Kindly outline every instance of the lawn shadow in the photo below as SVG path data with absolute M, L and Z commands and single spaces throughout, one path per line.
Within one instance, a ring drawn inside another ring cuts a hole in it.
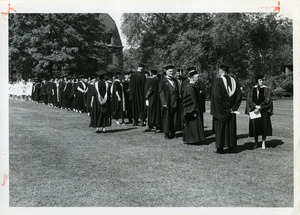
M 254 149 L 253 148 L 255 144 L 254 139 L 253 142 L 249 142 L 242 144 L 244 145 L 239 145 L 235 148 L 237 152 L 238 153 L 239 153 L 246 150 L 256 150 Z M 272 140 L 266 141 L 266 148 L 275 148 L 279 145 L 282 145 L 284 142 L 282 140 L 278 139 L 274 139 Z M 259 148 L 261 148 L 261 140 L 259 143 Z
M 134 127 L 132 128 L 128 128 L 120 129 L 106 130 L 105 134 L 106 133 L 114 133 L 119 132 L 133 130 L 138 128 Z
M 271 140 L 266 140 L 266 147 L 269 148 L 275 148 L 280 145 L 284 144 L 284 142 L 280 139 L 273 139 Z
M 239 134 L 241 135 L 237 135 L 237 140 L 247 138 L 249 137 L 249 134 Z

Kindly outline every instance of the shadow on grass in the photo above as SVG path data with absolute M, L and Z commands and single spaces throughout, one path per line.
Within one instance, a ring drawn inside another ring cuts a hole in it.
M 106 130 L 105 134 L 106 133 L 114 133 L 119 132 L 133 130 L 138 128 L 134 127 L 132 128 L 128 128 L 120 129 Z
M 237 153 L 247 150 L 256 150 L 254 149 L 253 148 L 255 144 L 254 140 L 253 142 L 248 142 L 243 144 L 245 145 L 239 145 L 235 148 L 237 152 Z M 278 139 L 274 139 L 272 140 L 266 141 L 266 147 L 269 148 L 276 148 L 278 146 L 283 144 L 284 142 L 282 140 Z M 259 147 L 261 147 L 261 143 L 260 141 Z
M 269 148 L 267 147 L 271 148 L 275 148 L 280 145 L 284 144 L 284 142 L 280 139 L 273 139 L 271 140 L 266 140 L 266 147 Z
M 250 136 L 247 134 L 239 134 L 241 135 L 237 135 L 237 140 L 247 138 Z

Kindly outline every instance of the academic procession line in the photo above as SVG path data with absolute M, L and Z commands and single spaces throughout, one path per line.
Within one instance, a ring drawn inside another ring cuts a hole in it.
M 183 131 L 183 142 L 190 144 L 201 144 L 205 139 L 203 114 L 205 110 L 205 93 L 203 85 L 199 78 L 199 74 L 195 67 L 191 67 L 185 70 L 177 69 L 172 65 L 164 65 L 164 72 L 159 72 L 157 67 L 149 67 L 150 72 L 146 71 L 144 64 L 140 64 L 137 71 L 109 74 L 102 70 L 95 73 L 97 77 L 87 77 L 83 75 L 76 77 L 68 77 L 64 76 L 55 78 L 31 81 L 26 82 L 22 80 L 17 83 L 10 84 L 9 93 L 11 99 L 28 100 L 50 106 L 80 113 L 87 113 L 90 117 L 90 127 L 94 127 L 97 133 L 106 132 L 106 128 L 111 126 L 114 119 L 117 124 L 124 123 L 126 119 L 135 126 L 147 126 L 144 132 L 164 133 L 164 138 L 170 139 L 174 138 L 176 132 Z M 221 65 L 212 84 L 210 95 L 211 101 L 211 112 L 213 123 L 213 129 L 218 154 L 231 153 L 236 153 L 235 149 L 237 145 L 236 116 L 242 100 L 241 88 L 235 79 L 228 75 L 229 67 L 225 65 Z M 254 138 L 255 143 L 254 148 L 259 147 L 258 136 L 262 136 L 262 148 L 266 149 L 266 136 L 272 136 L 272 126 L 270 118 L 273 114 L 273 104 L 271 96 L 271 90 L 263 84 L 264 80 L 263 76 L 257 76 L 253 88 L 249 90 L 246 105 L 246 114 L 249 114 L 249 136 Z

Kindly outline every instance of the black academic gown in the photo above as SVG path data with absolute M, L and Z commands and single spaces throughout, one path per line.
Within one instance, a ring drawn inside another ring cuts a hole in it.
M 148 120 L 148 125 L 157 127 L 155 128 L 157 129 L 161 129 L 161 104 L 159 96 L 159 87 L 160 79 L 158 76 L 154 76 L 151 81 L 150 86 L 147 92 L 146 97 L 149 101 Z
M 216 144 L 216 148 L 230 147 L 234 147 L 237 145 L 236 114 L 232 114 L 231 111 L 237 111 L 241 103 L 242 96 L 240 88 L 236 82 L 236 88 L 233 95 L 229 96 L 226 89 L 222 78 L 216 78 L 213 83 L 212 87 L 211 98 L 211 114 L 214 118 L 215 124 Z M 227 85 L 231 83 L 227 79 L 226 81 Z M 227 76 L 229 79 L 230 80 L 230 76 Z
M 88 90 L 86 94 L 86 112 L 89 113 L 91 112 L 91 104 L 90 106 L 93 94 L 93 91 L 94 85 L 90 83 L 85 84 L 87 85 Z
M 247 99 L 246 108 L 246 114 L 249 114 L 249 112 L 254 110 L 256 105 L 260 105 L 262 109 L 260 110 L 261 116 L 261 118 L 253 119 L 249 119 L 249 137 L 253 137 L 261 135 L 266 137 L 267 136 L 272 136 L 272 129 L 271 118 L 270 118 L 273 114 L 273 104 L 271 96 L 271 89 L 265 86 L 258 88 L 256 85 L 254 88 L 249 91 Z M 259 96 L 257 96 L 257 92 L 259 88 Z
M 45 82 L 41 82 L 41 89 L 40 94 L 41 92 L 41 98 L 43 102 L 43 103 L 48 104 L 47 96 L 47 92 L 48 84 L 50 83 Z
M 125 112 L 127 119 L 128 117 L 129 122 L 132 122 L 132 109 L 131 100 L 129 99 L 130 95 L 130 91 L 129 87 L 130 81 L 128 80 L 124 80 L 122 84 L 123 84 L 123 88 L 125 104 Z
M 112 117 L 115 119 L 123 119 L 123 102 L 122 93 L 123 89 L 122 88 L 122 83 L 121 85 L 120 81 L 114 81 L 112 85 L 111 91 L 112 99 L 111 107 Z M 117 95 L 117 91 L 121 100 L 119 102 Z
M 204 119 L 203 114 L 206 110 L 205 102 L 206 100 L 206 94 L 203 82 L 199 80 L 196 83 L 196 85 L 200 94 L 200 101 L 201 101 L 199 109 L 200 111 L 200 113 L 201 121 L 204 128 Z
M 183 141 L 187 143 L 200 143 L 200 142 L 205 140 L 204 128 L 203 127 L 202 121 L 201 114 L 203 114 L 200 109 L 201 105 L 201 96 L 199 91 L 196 85 L 194 84 L 187 84 L 184 90 L 182 101 L 183 99 L 183 112 L 184 120 L 183 137 Z
M 92 101 L 93 100 L 91 111 L 91 116 L 90 127 L 106 127 L 111 126 L 111 121 L 110 116 L 111 118 L 110 103 L 110 96 L 111 98 L 109 84 L 104 81 L 100 80 L 94 84 Z M 106 97 L 106 98 L 105 102 L 103 99 Z
M 41 84 L 40 82 L 36 82 L 33 86 L 32 91 L 32 100 L 36 102 L 39 102 L 41 100 L 40 95 L 41 88 Z
M 86 83 L 85 83 L 81 81 L 80 80 L 77 84 L 77 89 L 76 87 L 77 93 L 77 97 L 76 101 L 77 103 L 76 105 L 78 110 L 84 112 L 85 112 L 86 109 L 85 104 L 86 104 L 85 95 L 87 87 Z
M 53 106 L 58 107 L 59 105 L 59 87 L 57 83 L 53 83 L 52 86 L 52 102 Z
M 176 79 L 172 78 L 172 81 L 173 85 L 168 81 L 166 77 L 163 77 L 160 82 L 159 92 L 160 96 L 161 103 L 162 109 L 162 127 L 163 131 L 166 135 L 170 135 L 172 136 L 174 135 L 176 131 L 181 130 L 181 124 L 180 107 L 179 92 L 178 83 Z M 166 104 L 167 108 L 163 107 Z
M 140 118 L 143 118 L 143 116 L 142 116 L 145 104 L 145 96 L 144 91 L 146 78 L 143 72 L 135 72 L 131 74 L 131 75 L 129 87 L 130 89 L 129 93 L 132 106 L 132 115 L 134 120 L 136 121 Z

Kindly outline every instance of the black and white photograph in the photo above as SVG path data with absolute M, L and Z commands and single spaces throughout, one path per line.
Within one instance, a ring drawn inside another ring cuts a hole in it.
M 156 3 L 156 9 L 148 9 L 144 6 L 121 7 L 125 3 L 112 2 L 100 9 L 105 0 L 95 3 L 78 1 L 68 9 L 64 0 L 61 6 L 48 2 L 50 8 L 34 9 L 34 3 L 27 5 L 10 2 L 1 3 L 1 26 L 7 27 L 1 38 L 1 60 L 6 67 L 1 67 L 1 86 L 5 87 L 1 117 L 4 128 L 1 147 L 0 198 L 4 200 L 0 210 L 8 214 L 37 214 L 42 211 L 48 214 L 72 214 L 77 213 L 106 214 L 178 214 L 186 213 L 193 214 L 297 214 L 299 210 L 299 163 L 299 139 L 296 126 L 299 120 L 297 100 L 299 92 L 297 86 L 299 63 L 294 60 L 299 54 L 299 41 L 295 39 L 300 27 L 295 13 L 285 1 L 266 1 L 260 7 L 253 5 L 254 9 L 229 10 L 224 3 L 210 9 L 195 9 L 191 5 L 181 8 L 182 2 L 176 0 L 171 9 L 160 9 L 172 3 Z M 194 2 L 198 7 L 206 2 Z

